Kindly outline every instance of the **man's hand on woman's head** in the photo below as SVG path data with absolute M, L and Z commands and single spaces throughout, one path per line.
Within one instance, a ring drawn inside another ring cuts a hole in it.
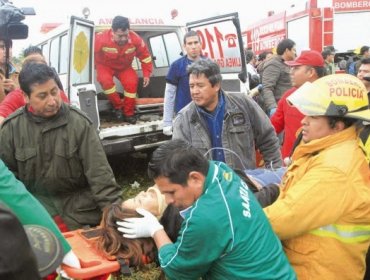
M 163 229 L 163 226 L 159 223 L 157 218 L 152 214 L 148 211 L 142 208 L 135 209 L 139 214 L 144 216 L 139 218 L 127 218 L 120 222 L 117 222 L 118 227 L 118 231 L 122 232 L 124 237 L 133 239 L 136 238 L 140 238 L 151 237 L 159 230 Z

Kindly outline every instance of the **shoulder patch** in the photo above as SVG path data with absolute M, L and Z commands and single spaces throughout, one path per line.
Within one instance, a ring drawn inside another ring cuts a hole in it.
M 93 124 L 92 120 L 90 119 L 86 113 L 79 109 L 73 106 L 69 105 L 70 110 L 77 113 L 78 114 L 82 116 L 91 124 Z
M 14 119 L 22 115 L 24 111 L 24 107 L 25 109 L 24 105 L 23 107 L 19 108 L 14 112 L 11 114 L 6 118 L 5 119 L 2 124 L 1 127 L 6 123 L 8 122 L 12 119 Z
M 224 171 L 223 174 L 223 176 L 225 180 L 230 182 L 231 181 L 233 177 L 231 172 L 228 172 Z

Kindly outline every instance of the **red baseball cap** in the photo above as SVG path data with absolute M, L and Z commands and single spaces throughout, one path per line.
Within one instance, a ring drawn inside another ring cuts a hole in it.
M 318 52 L 313 50 L 308 50 L 310 51 L 302 51 L 299 57 L 292 61 L 285 61 L 285 65 L 286 64 L 293 67 L 294 66 L 306 65 L 309 66 L 316 66 L 323 67 L 324 65 L 324 60 L 321 54 L 321 53 Z

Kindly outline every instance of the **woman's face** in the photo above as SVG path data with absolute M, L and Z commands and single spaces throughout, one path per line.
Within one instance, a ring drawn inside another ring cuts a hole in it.
M 122 203 L 122 207 L 131 209 L 142 208 L 152 213 L 153 215 L 158 216 L 160 215 L 159 210 L 158 198 L 157 193 L 153 188 L 149 188 L 147 191 L 143 191 L 136 195 L 134 198 L 128 199 L 123 202 Z

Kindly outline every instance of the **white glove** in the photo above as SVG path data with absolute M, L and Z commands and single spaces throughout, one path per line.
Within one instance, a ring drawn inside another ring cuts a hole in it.
M 153 237 L 155 233 L 159 230 L 163 229 L 163 227 L 158 221 L 156 217 L 148 211 L 139 207 L 136 211 L 144 217 L 140 218 L 126 218 L 121 222 L 117 222 L 118 227 L 118 231 L 122 232 L 124 237 L 133 239 L 138 238 Z
M 79 269 L 81 266 L 78 258 L 72 250 L 70 250 L 64 257 L 62 261 L 62 263 L 71 267 Z
M 173 130 L 172 126 L 166 126 L 164 127 L 163 128 L 163 134 L 167 135 L 168 136 L 172 136 L 172 132 Z

